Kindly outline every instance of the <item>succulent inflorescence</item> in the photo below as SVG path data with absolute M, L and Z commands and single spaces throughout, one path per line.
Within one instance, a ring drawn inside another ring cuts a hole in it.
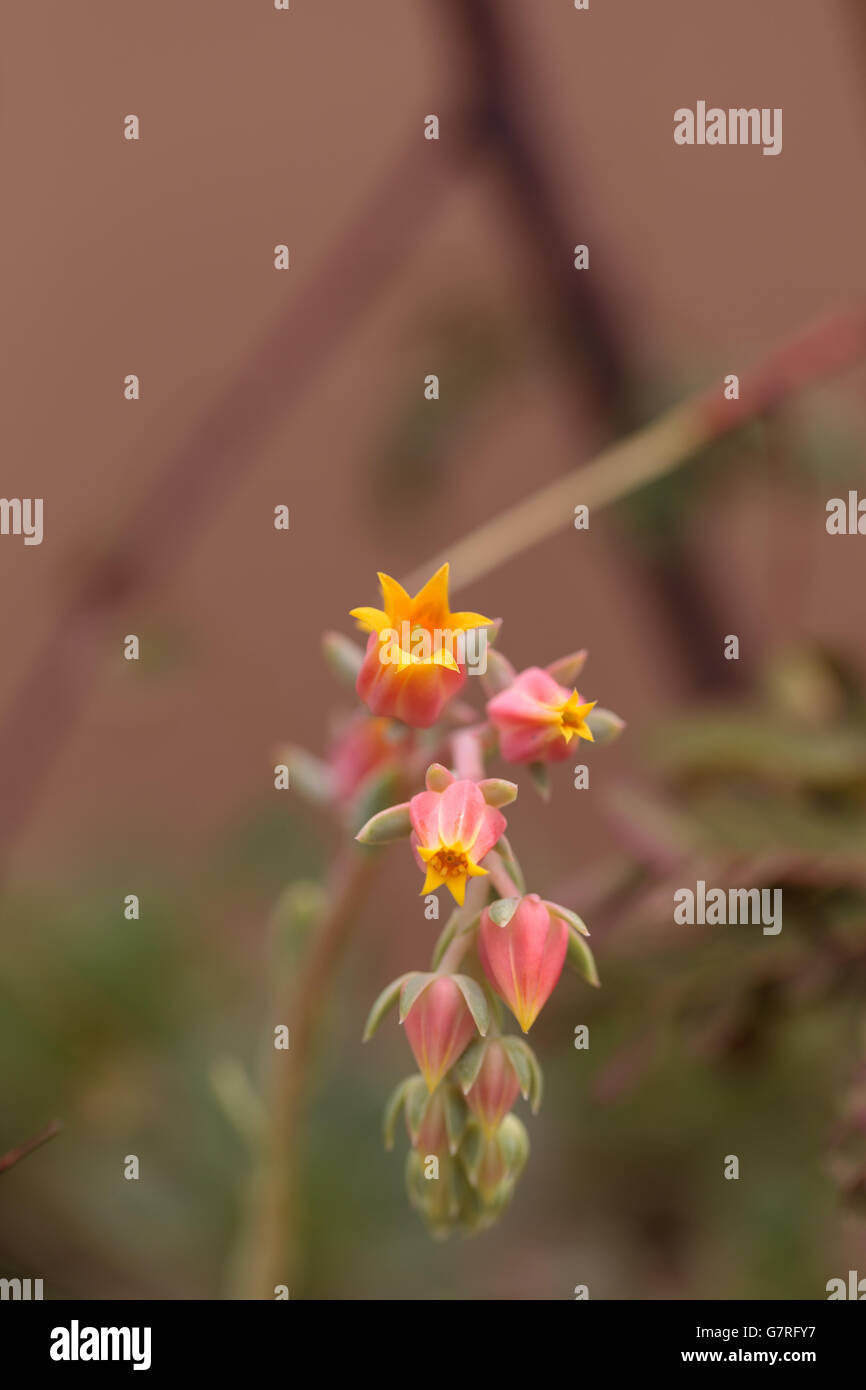
M 407 1184 L 411 1200 L 435 1235 L 483 1228 L 495 1221 L 509 1201 L 529 1151 L 528 1133 L 512 1108 L 521 1094 L 536 1112 L 543 1092 L 538 1060 L 523 1036 L 505 1032 L 506 1006 L 526 1035 L 554 989 L 567 961 L 593 986 L 599 983 L 584 924 L 572 910 L 527 891 L 523 873 L 506 835 L 506 808 L 519 794 L 516 782 L 485 775 L 485 761 L 493 755 L 528 767 L 538 790 L 547 795 L 547 764 L 569 757 L 578 741 L 607 742 L 625 727 L 617 716 L 582 698 L 575 686 L 586 652 L 518 673 L 493 644 L 499 625 L 476 613 L 450 612 L 447 564 L 413 598 L 393 579 L 380 574 L 384 607 L 352 610 L 368 639 L 363 655 L 339 636 L 326 640 L 335 667 L 351 674 L 373 718 L 351 721 L 331 761 L 332 795 L 362 826 L 355 837 L 366 847 L 407 839 L 424 878 L 420 892 L 426 898 L 444 888 L 455 906 L 435 945 L 429 970 L 403 974 L 384 989 L 370 1010 L 365 1040 L 395 1006 L 420 1071 L 399 1083 L 385 1110 L 385 1139 L 390 1149 L 401 1114 L 408 1132 Z M 466 682 L 465 636 L 482 631 L 485 635 L 484 718 L 456 698 Z M 394 805 L 382 805 L 384 789 L 401 779 L 407 788 L 424 773 L 424 789 Z M 448 750 L 452 768 L 435 759 Z

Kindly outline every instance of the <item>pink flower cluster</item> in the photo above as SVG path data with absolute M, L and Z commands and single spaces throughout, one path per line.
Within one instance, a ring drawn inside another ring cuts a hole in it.
M 522 870 L 507 838 L 506 808 L 519 793 L 515 782 L 484 775 L 484 760 L 497 752 L 509 763 L 532 766 L 535 782 L 543 791 L 543 767 L 567 758 L 579 741 L 605 743 L 622 731 L 622 720 L 580 696 L 574 683 L 586 653 L 517 673 L 498 651 L 488 653 L 484 720 L 453 706 L 467 676 L 456 657 L 419 640 L 449 621 L 455 632 L 492 623 L 477 614 L 449 612 L 446 566 L 413 599 L 388 576 L 381 576 L 385 608 L 354 610 L 369 636 L 357 678 L 357 690 L 368 702 L 378 726 L 389 717 L 425 730 L 426 747 L 450 747 L 455 768 L 435 762 L 427 766 L 424 789 L 369 816 L 356 837 L 366 847 L 407 839 L 423 878 L 420 892 L 428 902 L 443 888 L 455 905 L 434 949 L 430 969 L 404 974 L 384 989 L 372 1008 L 365 1036 L 370 1037 L 390 1008 L 397 1007 L 418 1072 L 399 1084 L 386 1110 L 386 1142 L 392 1146 L 397 1117 L 403 1115 L 411 1146 L 406 1163 L 409 1196 L 436 1235 L 458 1228 L 476 1230 L 496 1220 L 509 1200 L 529 1152 L 528 1134 L 513 1108 L 521 1095 L 536 1109 L 541 1097 L 541 1071 L 526 1037 L 553 992 L 568 961 L 591 985 L 599 984 L 584 925 L 573 911 L 525 890 Z M 366 740 L 354 760 L 369 778 L 372 741 Z M 395 744 L 377 728 L 376 740 L 393 760 Z M 410 636 L 393 656 L 398 619 Z M 506 1010 L 516 1019 L 520 1034 L 506 1032 Z

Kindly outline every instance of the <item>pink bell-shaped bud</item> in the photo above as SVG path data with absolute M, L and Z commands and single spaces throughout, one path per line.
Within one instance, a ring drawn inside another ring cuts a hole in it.
M 491 984 L 508 1005 L 524 1033 L 528 1031 L 551 994 L 562 972 L 568 947 L 569 926 L 551 913 L 536 893 L 521 898 L 518 906 L 505 925 L 499 926 L 488 909 L 482 914 L 478 939 L 478 949 L 482 965 Z
M 466 976 L 430 975 L 422 985 L 423 976 L 411 978 L 404 987 L 401 1009 L 408 1039 L 417 1063 L 430 1093 L 434 1090 L 448 1070 L 459 1058 L 481 1027 L 486 1032 L 487 1012 L 483 992 L 475 982 Z M 415 996 L 409 1000 L 406 993 L 410 988 Z
M 491 1137 L 497 1130 L 504 1117 L 512 1108 L 521 1090 L 520 1079 L 510 1056 L 504 1045 L 497 1039 L 491 1039 L 484 1047 L 483 1060 L 473 1083 L 466 1093 L 466 1099 L 486 1136 Z

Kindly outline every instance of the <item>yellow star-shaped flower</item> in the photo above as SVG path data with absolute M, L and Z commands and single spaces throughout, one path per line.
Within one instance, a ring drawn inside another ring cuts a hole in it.
M 567 700 L 561 705 L 553 707 L 558 715 L 560 723 L 560 730 L 567 744 L 575 737 L 594 742 L 594 737 L 590 728 L 586 723 L 586 716 L 596 705 L 597 701 L 581 703 L 579 693 L 575 689 Z
M 443 883 L 448 888 L 457 904 L 462 907 L 465 897 L 466 885 L 469 878 L 486 875 L 488 871 L 472 861 L 470 849 L 466 849 L 459 843 L 429 847 L 418 846 L 417 853 L 426 865 L 427 873 L 420 895 L 425 895 L 434 891 Z
M 394 663 L 400 670 L 415 664 L 440 665 L 453 670 L 458 669 L 451 647 L 452 637 L 459 632 L 492 625 L 490 620 L 475 612 L 450 612 L 448 596 L 449 565 L 445 563 L 412 598 L 397 581 L 384 573 L 378 573 L 384 608 L 362 607 L 350 610 L 362 630 L 378 633 L 384 643 L 392 632 L 398 634 L 399 646 Z M 415 650 L 416 640 L 426 635 L 440 639 L 427 645 L 422 656 Z

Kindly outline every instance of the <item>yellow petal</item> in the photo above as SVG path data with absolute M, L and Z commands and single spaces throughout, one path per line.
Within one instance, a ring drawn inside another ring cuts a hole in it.
M 361 607 L 351 610 L 350 616 L 356 619 L 360 627 L 369 632 L 375 631 L 379 633 L 392 625 L 386 613 L 381 610 L 370 607 Z
M 466 885 L 466 877 L 462 876 L 458 878 L 449 878 L 446 882 L 449 890 L 458 906 L 463 906 L 465 897 Z
M 402 620 L 409 617 L 412 600 L 399 582 L 380 571 L 378 577 L 380 583 L 385 609 L 392 619 Z
M 435 625 L 443 628 L 447 627 L 449 565 L 447 561 L 426 583 L 411 601 L 412 618 L 428 625 Z
M 467 630 L 482 627 L 494 626 L 494 621 L 476 613 L 467 611 L 448 614 L 448 626 L 454 630 Z
M 458 671 L 459 666 L 452 653 L 447 651 L 443 648 L 434 652 L 431 659 L 432 664 L 437 666 L 444 667 L 451 670 Z
M 442 875 L 433 869 L 432 865 L 428 864 L 426 876 L 420 895 L 423 896 L 436 890 L 445 881 Z M 462 903 L 462 896 L 460 900 Z

